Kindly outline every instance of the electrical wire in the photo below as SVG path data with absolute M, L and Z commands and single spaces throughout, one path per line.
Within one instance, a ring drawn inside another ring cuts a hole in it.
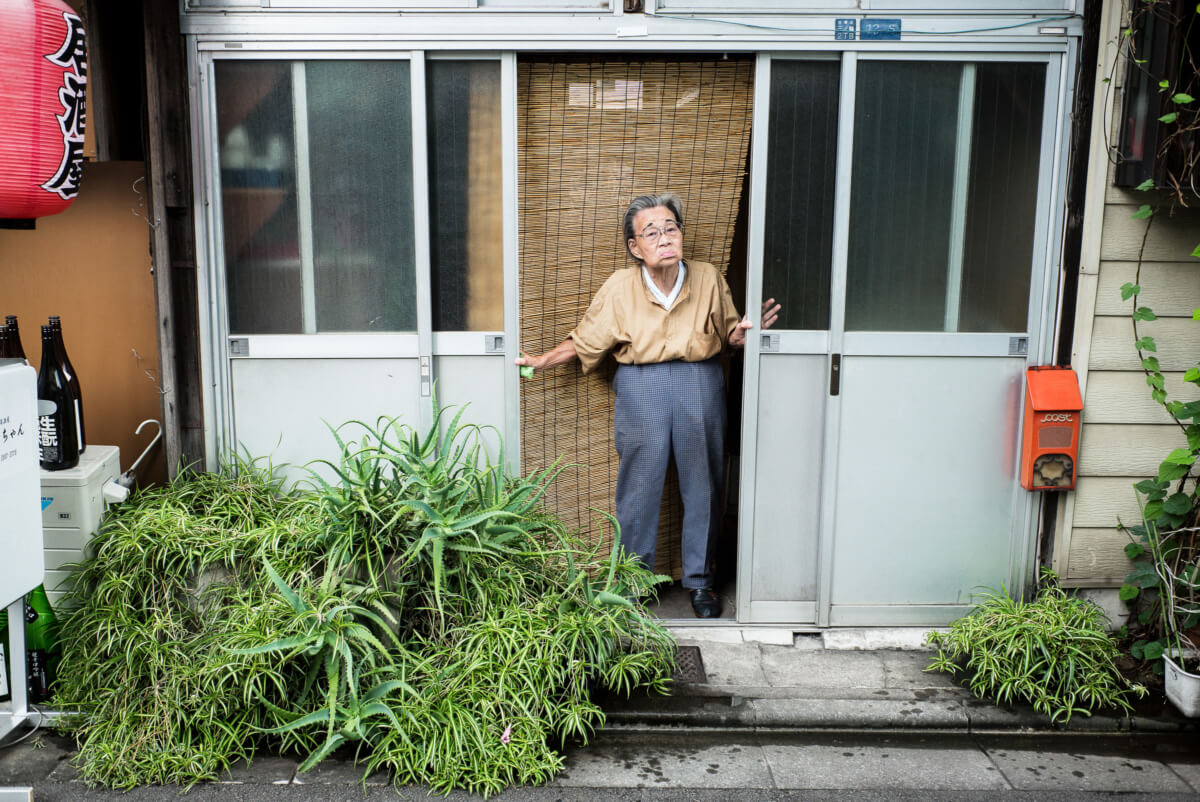
M 898 31 L 899 35 L 932 35 L 939 36 L 994 32 L 1019 28 L 1045 23 L 1075 19 L 1076 15 L 1063 15 L 1037 18 L 1012 24 L 955 30 L 939 31 L 914 29 Z M 795 28 L 734 20 L 686 15 L 677 15 L 660 12 L 654 16 L 661 18 L 708 22 L 789 33 L 802 33 L 831 34 L 829 28 Z
M 25 741 L 38 732 L 44 722 L 45 717 L 41 710 L 32 704 L 28 704 L 29 710 L 36 713 L 38 717 L 37 721 L 29 731 L 20 737 L 8 742 L 0 743 L 0 749 L 6 749 L 17 745 Z

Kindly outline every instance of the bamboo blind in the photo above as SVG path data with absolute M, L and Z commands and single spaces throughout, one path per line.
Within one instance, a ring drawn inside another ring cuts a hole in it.
M 684 258 L 714 263 L 721 271 L 727 266 L 746 173 L 751 117 L 753 63 L 747 59 L 652 59 L 593 61 L 567 58 L 521 60 L 518 73 L 520 196 L 520 313 L 521 349 L 538 354 L 555 347 L 576 324 L 600 286 L 614 270 L 632 267 L 620 233 L 621 217 L 630 200 L 639 195 L 673 191 L 684 201 Z M 614 365 L 609 359 L 605 368 L 585 377 L 576 362 L 521 383 L 522 457 L 526 470 L 543 467 L 560 458 L 569 466 L 547 493 L 547 504 L 569 525 L 596 538 L 608 537 L 593 509 L 613 512 L 618 462 L 612 435 L 613 395 L 610 386 Z M 668 474 L 660 520 L 656 570 L 679 578 L 679 536 L 682 513 L 673 470 Z

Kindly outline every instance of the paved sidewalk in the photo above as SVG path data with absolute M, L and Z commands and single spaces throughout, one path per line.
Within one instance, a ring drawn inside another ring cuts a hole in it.
M 1067 725 L 1052 725 L 1047 717 L 1024 704 L 1005 708 L 976 698 L 947 673 L 924 671 L 932 652 L 922 645 L 926 629 L 848 629 L 796 635 L 785 629 L 677 627 L 671 630 L 681 646 L 699 646 L 707 678 L 705 683 L 678 683 L 671 697 L 605 698 L 609 727 L 637 730 L 676 726 L 786 730 L 914 730 L 935 729 L 973 732 L 1024 730 L 1064 730 L 1087 732 L 1200 732 L 1200 721 L 1183 718 L 1169 703 L 1151 696 L 1135 704 L 1135 715 L 1126 716 L 1116 711 L 1098 711 L 1089 717 L 1076 714 Z
M 893 791 L 920 792 L 917 799 L 954 799 L 1005 791 L 1012 800 L 1031 795 L 1132 793 L 1184 799 L 1200 795 L 1200 722 L 1186 719 L 1160 700 L 1141 703 L 1131 718 L 1109 713 L 1074 717 L 1067 727 L 1056 727 L 1029 707 L 1001 708 L 976 699 L 946 674 L 924 672 L 931 653 L 920 648 L 923 630 L 838 630 L 794 637 L 789 630 L 681 627 L 673 630 L 681 645 L 699 647 L 708 680 L 704 683 L 678 684 L 672 697 L 604 698 L 609 723 L 589 747 L 568 749 L 565 771 L 547 787 L 514 789 L 496 798 L 503 800 L 639 799 L 644 800 L 795 799 L 793 792 Z M 297 760 L 265 756 L 232 772 L 225 782 L 198 785 L 187 793 L 192 800 L 245 800 L 396 799 L 396 793 L 383 773 L 365 779 L 347 759 L 330 759 L 308 774 L 297 773 Z M 127 793 L 87 789 L 69 761 L 71 743 L 49 733 L 0 752 L 0 786 L 32 786 L 36 800 L 164 800 L 176 798 L 180 788 L 139 788 Z M 424 789 L 406 789 L 407 798 L 424 797 Z
M 666 738 L 650 736 L 604 737 L 591 747 L 570 754 L 566 770 L 553 784 L 564 788 L 748 789 L 747 798 L 757 798 L 755 791 L 812 790 L 861 790 L 989 792 L 993 791 L 1179 794 L 1191 798 L 1200 791 L 1200 759 L 1195 740 L 1131 735 L 968 735 L 940 733 L 811 733 L 793 736 L 745 732 Z
M 1005 791 L 1005 799 L 1057 799 L 1122 794 L 1124 799 L 1195 799 L 1200 792 L 1200 754 L 1195 736 L 1115 734 L 972 734 L 925 732 L 827 732 L 800 735 L 676 730 L 670 733 L 602 734 L 591 746 L 569 749 L 564 771 L 546 786 L 513 788 L 493 798 L 505 802 L 582 802 L 586 800 L 659 800 L 666 801 L 796 799 L 795 792 L 816 792 L 815 798 L 869 799 L 870 792 L 883 792 L 881 799 L 993 799 L 989 794 Z M 346 758 L 332 758 L 311 772 L 299 775 L 295 759 L 264 757 L 235 769 L 223 782 L 199 784 L 186 792 L 186 799 L 246 802 L 308 802 L 312 800 L 386 800 L 427 798 L 427 788 L 394 789 L 382 773 L 366 779 Z M 36 802 L 163 802 L 180 799 L 181 787 L 149 786 L 122 792 L 87 788 L 68 761 L 70 744 L 63 739 L 46 735 L 38 748 L 26 743 L 0 751 L 0 801 L 6 786 L 29 786 Z M 464 793 L 454 793 L 451 800 L 478 799 Z

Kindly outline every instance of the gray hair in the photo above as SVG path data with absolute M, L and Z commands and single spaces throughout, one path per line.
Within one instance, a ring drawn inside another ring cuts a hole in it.
M 629 240 L 634 239 L 636 235 L 634 228 L 634 219 L 639 212 L 659 207 L 665 207 L 673 214 L 679 227 L 683 227 L 682 203 L 679 197 L 673 193 L 667 192 L 665 193 L 639 196 L 630 203 L 623 217 L 623 226 L 624 240 L 629 256 L 633 258 L 632 254 L 629 250 Z

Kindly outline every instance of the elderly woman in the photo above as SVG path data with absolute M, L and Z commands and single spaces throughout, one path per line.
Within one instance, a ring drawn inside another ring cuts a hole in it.
M 539 356 L 521 355 L 515 363 L 541 371 L 579 358 L 584 372 L 593 371 L 610 351 L 619 365 L 613 383 L 616 394 L 614 432 L 619 461 L 615 506 L 623 546 L 650 567 L 654 565 L 660 504 L 667 465 L 674 453 L 684 511 L 682 538 L 682 581 L 697 617 L 708 618 L 720 615 L 720 599 L 713 589 L 712 555 L 720 512 L 726 418 L 723 369 L 717 357 L 726 349 L 743 347 L 751 322 L 738 316 L 728 285 L 713 264 L 682 260 L 683 220 L 681 201 L 670 193 L 637 197 L 625 212 L 623 225 L 626 248 L 641 269 L 618 269 L 604 283 L 576 328 L 556 348 Z M 780 307 L 771 299 L 763 304 L 762 328 L 775 323 Z

